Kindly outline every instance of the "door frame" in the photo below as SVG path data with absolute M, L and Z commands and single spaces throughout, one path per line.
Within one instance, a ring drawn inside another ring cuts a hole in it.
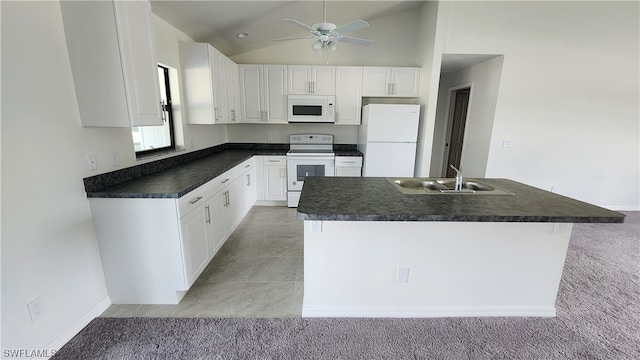
M 448 144 L 450 140 L 453 124 L 453 120 L 455 105 L 455 100 L 454 93 L 459 90 L 469 88 L 469 94 L 468 109 L 472 108 L 471 107 L 473 96 L 473 82 L 468 82 L 459 84 L 449 87 L 447 98 L 447 107 L 445 117 L 446 121 L 445 126 L 446 129 L 443 146 L 443 161 L 441 171 L 441 176 L 445 176 L 447 172 L 447 168 L 449 167 L 449 148 Z M 464 158 L 464 151 L 465 141 L 463 141 L 461 160 L 460 161 L 462 165 Z M 468 128 L 465 124 L 463 139 L 467 139 L 466 138 Z M 469 116 L 469 111 L 467 111 L 467 118 L 464 120 L 467 121 Z

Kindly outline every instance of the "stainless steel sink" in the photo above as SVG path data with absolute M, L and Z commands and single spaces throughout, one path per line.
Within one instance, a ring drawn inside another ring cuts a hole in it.
M 481 181 L 474 179 L 464 179 L 462 183 L 462 189 L 455 191 L 455 179 L 449 178 L 421 178 L 395 177 L 386 179 L 398 189 L 402 194 L 459 194 L 482 195 L 514 195 L 513 193 L 502 190 Z

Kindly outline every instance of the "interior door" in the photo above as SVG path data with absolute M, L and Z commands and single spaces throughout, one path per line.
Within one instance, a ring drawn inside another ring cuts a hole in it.
M 446 177 L 455 177 L 455 172 L 449 165 L 453 165 L 460 170 L 460 166 L 464 136 L 464 131 L 466 122 L 470 92 L 470 88 L 459 89 L 453 92 L 453 114 L 451 120 L 452 121 L 450 137 L 448 143 L 448 151 L 445 165 L 446 169 Z

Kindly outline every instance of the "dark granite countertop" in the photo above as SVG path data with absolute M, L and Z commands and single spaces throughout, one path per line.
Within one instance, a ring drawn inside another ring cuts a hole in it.
M 334 149 L 334 152 L 335 156 L 355 157 L 363 157 L 363 155 L 360 151 L 356 150 L 340 150 Z
M 330 177 L 310 177 L 306 178 L 297 210 L 299 218 L 303 220 L 347 221 L 456 221 L 479 222 L 543 222 L 566 223 L 622 223 L 626 215 L 510 180 L 506 179 L 482 179 L 482 181 L 516 195 L 487 195 L 483 196 L 466 194 L 404 195 L 385 178 Z
M 92 198 L 178 198 L 211 180 L 244 161 L 255 155 L 286 155 L 286 150 L 278 149 L 229 149 L 193 161 L 151 174 L 100 189 L 87 192 L 87 197 Z

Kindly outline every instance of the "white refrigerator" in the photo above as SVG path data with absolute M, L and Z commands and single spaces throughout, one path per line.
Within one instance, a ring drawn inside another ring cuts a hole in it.
M 420 105 L 410 104 L 370 104 L 362 107 L 362 123 L 359 129 L 358 140 L 358 148 L 363 154 L 363 177 L 413 177 L 416 153 L 416 145 L 419 121 Z

